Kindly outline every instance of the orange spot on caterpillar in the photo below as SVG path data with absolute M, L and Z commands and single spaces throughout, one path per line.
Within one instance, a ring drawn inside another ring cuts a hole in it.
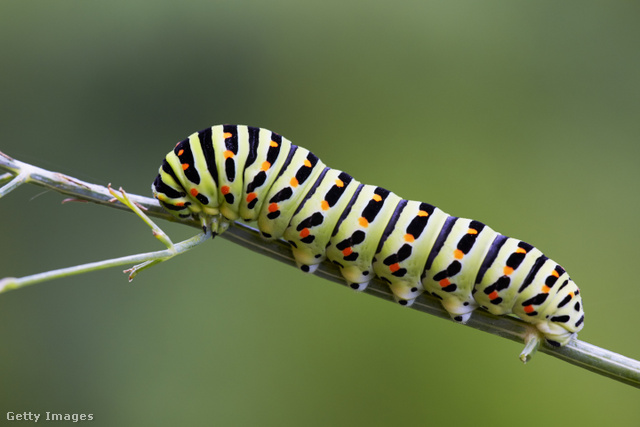
M 469 228 L 467 232 L 467 234 L 477 235 L 478 234 L 478 230 L 471 228 Z
M 399 270 L 400 268 L 400 267 L 399 263 L 395 263 L 389 266 L 389 269 L 391 272 L 395 272 Z
M 557 278 L 559 277 L 559 273 L 555 270 L 553 270 L 551 274 L 553 276 Z
M 183 202 L 178 202 L 174 204 L 176 205 L 174 206 L 178 207 L 182 207 L 186 204 Z
M 195 197 L 196 196 L 199 194 L 198 190 L 194 188 L 193 187 L 190 191 L 190 194 Z
M 340 188 L 344 187 L 344 182 L 342 180 L 338 179 L 336 179 L 335 184 L 336 186 Z
M 412 242 L 416 239 L 415 238 L 412 234 L 408 233 L 404 235 L 404 240 L 407 242 Z
M 488 296 L 490 300 L 494 300 L 498 298 L 499 296 L 498 292 L 494 290 L 494 291 L 489 294 Z
M 327 210 L 330 208 L 329 203 L 325 200 L 324 199 L 321 203 L 321 209 L 326 211 Z
M 522 254 L 522 253 L 526 254 L 528 252 L 523 248 L 517 248 L 515 252 L 516 253 Z
M 278 143 L 277 142 L 272 140 L 271 142 L 270 140 L 270 147 L 278 147 Z
M 358 220 L 359 224 L 364 228 L 368 227 L 369 223 L 367 219 L 363 217 L 360 217 Z
M 417 216 L 422 217 L 427 217 L 429 215 L 428 212 L 421 210 L 420 210 L 417 215 Z
M 228 186 L 222 186 L 220 190 L 223 195 L 225 195 L 229 193 L 230 191 L 230 187 Z
M 278 211 L 279 209 L 279 207 L 277 203 L 271 203 L 268 208 L 268 211 L 272 213 Z
M 226 150 L 223 154 L 223 155 L 225 159 L 232 158 L 234 157 L 234 153 L 230 150 Z
M 248 194 L 247 195 L 246 199 L 247 203 L 248 203 L 255 199 L 257 196 L 258 195 L 254 192 L 252 192 Z
M 261 170 L 266 172 L 267 171 L 271 168 L 271 163 L 267 161 L 264 161 L 261 166 Z
M 380 195 L 376 194 L 374 194 L 372 198 L 374 201 L 379 202 L 383 199 L 382 198 Z
M 307 228 L 305 228 L 301 230 L 299 234 L 301 238 L 305 238 L 305 237 L 309 236 L 310 232 L 311 231 Z
M 307 159 L 305 159 L 304 162 L 304 166 L 306 167 L 310 167 L 312 166 L 310 161 Z
M 295 188 L 296 187 L 299 185 L 299 182 L 297 178 L 296 177 L 292 177 L 290 181 L 290 185 Z
M 575 295 L 573 292 L 569 292 L 568 295 L 570 295 L 572 298 L 576 296 Z
M 182 156 L 184 153 L 184 149 L 180 149 L 177 154 L 178 156 Z
M 512 267 L 506 266 L 505 266 L 503 270 L 504 275 L 508 275 L 507 276 L 513 273 L 514 269 Z
M 525 306 L 523 310 L 526 312 L 524 313 L 530 313 L 534 311 L 534 309 L 532 305 L 527 305 L 529 306 Z
M 227 139 L 232 137 L 233 135 L 233 134 L 229 132 L 225 132 L 223 135 L 224 139 Z
M 463 258 L 464 256 L 464 252 L 462 250 L 458 249 L 455 249 L 453 253 L 455 258 L 459 260 Z
M 439 285 L 443 288 L 449 286 L 451 284 L 448 278 L 445 278 L 439 281 Z
M 547 293 L 551 290 L 550 289 L 547 285 L 543 285 L 541 290 L 543 293 Z
M 187 170 L 188 169 L 190 165 L 188 163 L 185 163 L 181 164 L 181 166 L 183 170 Z
M 353 252 L 352 248 L 350 247 L 348 247 L 343 250 L 342 251 L 343 256 L 348 256 L 352 254 Z

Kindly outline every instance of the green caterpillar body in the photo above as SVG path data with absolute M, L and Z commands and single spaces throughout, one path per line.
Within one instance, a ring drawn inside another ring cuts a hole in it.
M 152 186 L 154 195 L 169 212 L 180 218 L 192 217 L 212 219 L 221 233 L 230 220 L 256 221 L 263 236 L 268 239 L 283 238 L 290 243 L 296 261 L 301 270 L 312 273 L 325 258 L 336 264 L 352 289 L 362 291 L 375 275 L 387 283 L 400 305 L 411 305 L 417 296 L 425 292 L 438 297 L 455 322 L 466 322 L 476 308 L 481 307 L 496 315 L 513 314 L 538 328 L 552 346 L 563 346 L 584 327 L 584 313 L 579 289 L 560 265 L 545 256 L 536 248 L 520 240 L 504 236 L 478 221 L 451 216 L 434 206 L 421 202 L 405 200 L 384 188 L 360 183 L 344 172 L 328 167 L 312 153 L 269 130 L 239 125 L 218 125 L 193 134 L 179 143 L 167 155 Z

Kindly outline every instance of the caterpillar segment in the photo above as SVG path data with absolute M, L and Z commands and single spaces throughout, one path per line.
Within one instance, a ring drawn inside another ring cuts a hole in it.
M 372 266 L 374 257 L 383 234 L 398 205 L 402 199 L 393 193 L 383 188 L 370 185 L 360 185 L 355 196 L 345 210 L 333 231 L 333 234 L 326 249 L 327 258 L 339 267 L 342 275 L 353 290 L 362 291 L 366 289 L 370 281 L 375 275 Z
M 498 234 L 489 227 L 478 221 L 450 216 L 445 222 L 426 262 L 422 276 L 422 284 L 427 291 L 441 300 L 444 307 L 451 315 L 454 320 L 464 323 L 470 318 L 472 312 L 478 307 L 478 303 L 473 296 L 475 281 L 482 261 L 489 250 L 490 245 Z
M 481 306 L 493 314 L 502 315 L 511 313 L 516 299 L 526 294 L 523 286 L 536 261 L 542 254 L 539 250 L 524 242 L 511 238 L 506 238 L 500 248 L 495 261 L 486 271 L 476 287 L 475 299 Z
M 301 202 L 314 185 L 326 167 L 314 154 L 303 148 L 294 145 L 277 178 L 268 192 L 265 202 L 258 217 L 258 227 L 263 237 L 270 239 L 276 239 L 282 236 Z
M 323 172 L 312 189 L 308 192 L 284 233 L 283 237 L 291 244 L 293 253 L 299 268 L 306 272 L 314 272 L 320 263 L 326 259 L 326 247 L 332 237 L 331 235 L 342 213 L 358 188 L 360 183 L 347 174 L 338 170 L 326 168 Z
M 218 201 L 220 214 L 227 220 L 234 221 L 239 218 L 239 208 L 244 188 L 243 176 L 250 146 L 248 128 L 244 126 L 234 126 L 227 125 L 212 128 L 213 155 L 218 172 Z
M 424 290 L 421 280 L 421 276 L 429 253 L 448 215 L 436 207 L 425 203 L 413 201 L 407 201 L 399 204 L 397 208 L 398 215 L 390 221 L 384 234 L 375 257 L 373 266 L 375 274 L 389 284 L 396 300 L 402 305 L 411 305 L 414 301 Z
M 237 125 L 218 125 L 193 134 L 179 143 L 167 155 L 152 186 L 153 194 L 170 213 L 181 218 L 196 217 L 206 224 L 211 223 L 212 231 L 219 234 L 234 220 L 256 221 L 262 236 L 268 239 L 283 238 L 290 243 L 298 268 L 312 273 L 325 258 L 336 264 L 350 287 L 358 292 L 365 289 L 375 275 L 388 284 L 397 302 L 408 307 L 421 293 L 426 292 L 438 298 L 453 320 L 465 323 L 478 306 L 496 315 L 513 314 L 535 327 L 552 346 L 564 346 L 584 326 L 584 314 L 580 292 L 565 270 L 530 244 L 500 234 L 479 221 L 451 216 L 427 203 L 405 200 L 384 188 L 363 184 L 344 172 L 328 167 L 311 152 L 266 129 Z
M 251 222 L 257 220 L 270 190 L 278 175 L 277 171 L 281 170 L 292 148 L 291 142 L 277 134 L 268 130 L 248 127 L 249 139 L 249 152 L 245 167 L 243 180 L 244 186 L 239 209 L 240 217 L 246 222 Z

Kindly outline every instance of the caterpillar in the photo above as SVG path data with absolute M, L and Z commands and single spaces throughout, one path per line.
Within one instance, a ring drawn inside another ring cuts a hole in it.
M 427 203 L 407 200 L 381 187 L 361 183 L 346 173 L 329 167 L 307 149 L 295 145 L 280 135 L 267 129 L 240 125 L 217 125 L 192 134 L 178 143 L 166 156 L 152 185 L 153 194 L 165 209 L 180 218 L 208 219 L 218 235 L 233 221 L 256 222 L 260 232 L 265 239 L 284 238 L 290 245 L 297 265 L 302 271 L 312 273 L 325 258 L 337 265 L 351 289 L 362 291 L 375 276 L 388 284 L 397 302 L 408 307 L 421 293 L 428 293 L 439 299 L 454 321 L 465 323 L 478 306 L 496 315 L 513 314 L 538 329 L 550 345 L 558 347 L 567 344 L 584 326 L 584 315 L 580 291 L 564 269 L 533 246 L 520 240 L 502 235 L 479 221 L 452 216 Z

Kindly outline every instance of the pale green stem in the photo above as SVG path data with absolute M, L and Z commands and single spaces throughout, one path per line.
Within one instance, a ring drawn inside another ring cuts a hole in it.
M 140 266 L 147 266 L 151 263 L 155 264 L 159 262 L 163 262 L 189 250 L 207 240 L 211 235 L 210 230 L 199 234 L 189 239 L 178 243 L 167 249 L 159 251 L 138 254 L 84 264 L 40 273 L 19 278 L 7 277 L 0 280 L 0 293 L 30 285 L 56 279 L 100 270 L 113 267 L 132 264 L 143 263 L 124 272 L 132 271 L 137 268 L 136 273 L 141 270 Z M 130 280 L 134 277 L 130 274 Z

